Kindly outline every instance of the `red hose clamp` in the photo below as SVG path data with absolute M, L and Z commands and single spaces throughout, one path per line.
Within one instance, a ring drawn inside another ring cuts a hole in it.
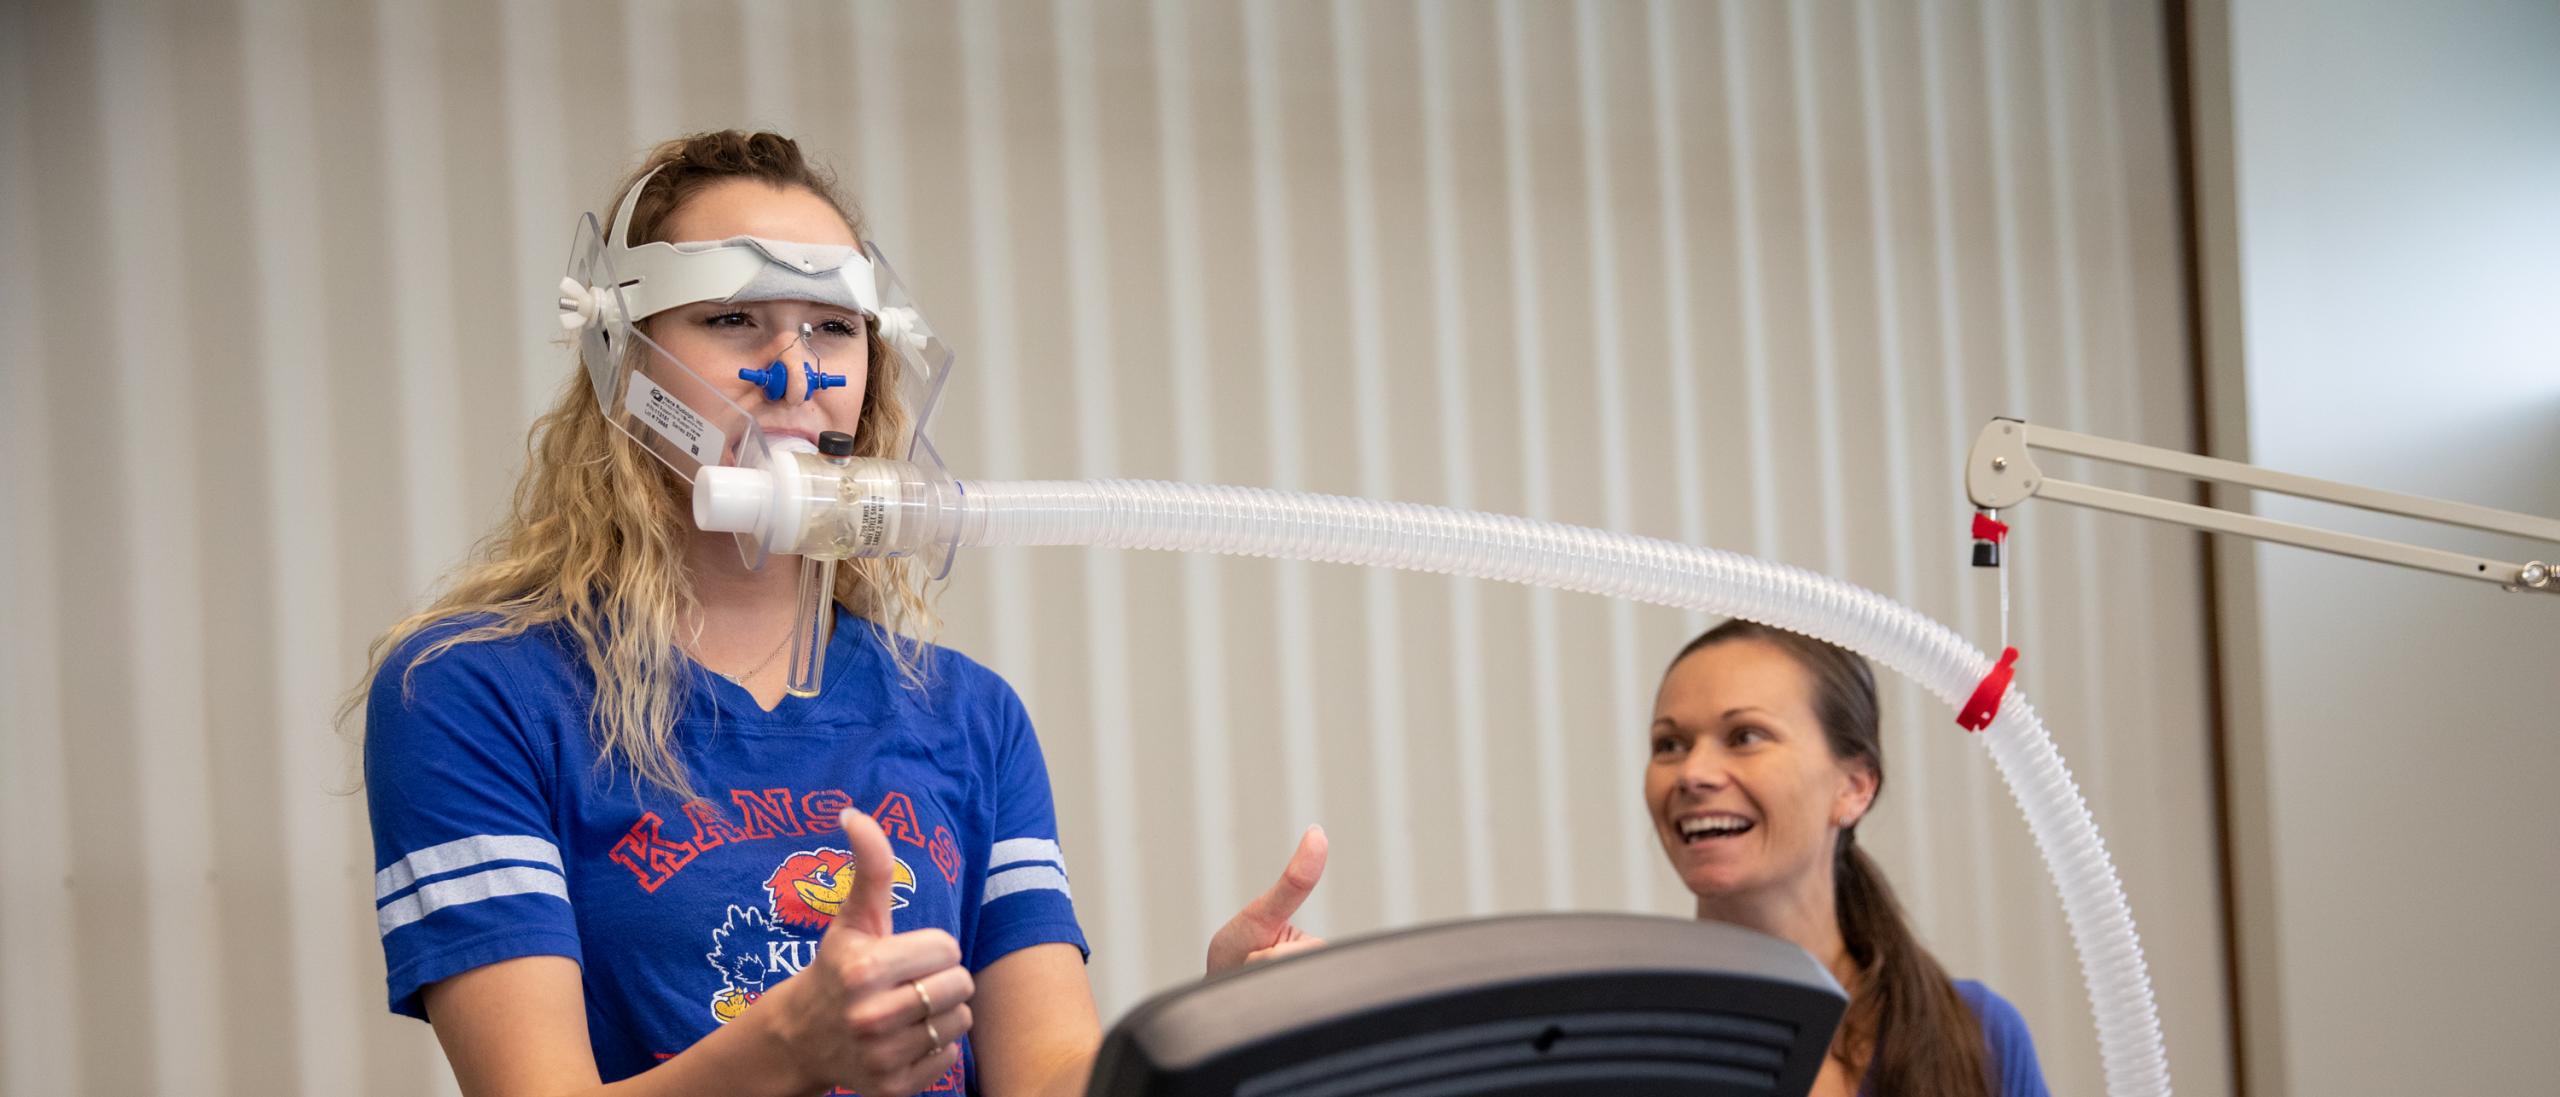
M 1977 511 L 1972 522 L 1972 564 L 1976 567 L 1998 567 L 2000 563 L 2000 546 L 2009 532 L 2009 526 L 1992 517 L 1989 513 Z
M 1991 671 L 1982 679 L 1957 717 L 1957 724 L 1969 731 L 1980 732 L 1991 724 L 2001 701 L 2014 676 L 2016 662 L 2019 657 L 2019 650 L 2009 646 L 2003 653 Z

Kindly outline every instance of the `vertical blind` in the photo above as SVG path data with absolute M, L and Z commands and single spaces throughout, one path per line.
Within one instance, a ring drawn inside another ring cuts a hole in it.
M 7 346 L 0 747 L 0 1085 L 10 1093 L 451 1091 L 428 1028 L 385 1013 L 363 805 L 329 716 L 376 634 L 426 595 L 501 510 L 533 415 L 571 376 L 549 313 L 571 226 L 656 139 L 727 125 L 782 129 L 837 166 L 879 241 L 964 358 L 931 430 L 964 478 L 1160 477 L 1452 504 L 1745 550 L 1882 589 L 1993 648 L 2004 634 L 2114 848 L 2152 959 L 2180 1083 L 2193 1094 L 2229 1086 L 2198 551 L 2190 535 L 2056 509 L 2018 511 L 2005 623 L 1993 574 L 1966 568 L 1961 456 L 1993 414 L 2179 448 L 2193 442 L 2167 44 L 2151 1 L 1045 3 L 139 1 L 0 6 L 0 346 Z M 1689 910 L 1646 824 L 1638 790 L 1655 676 L 1703 617 L 1540 590 L 1302 564 L 1082 549 L 966 552 L 942 596 L 942 639 L 1009 677 L 1042 729 L 1105 1017 L 1197 974 L 1208 932 L 1277 874 L 1300 827 L 1326 824 L 1334 859 L 1305 920 L 1330 936 L 1508 910 Z M 1940 958 L 2021 1006 L 2058 1092 L 2098 1091 L 2094 1037 L 2053 888 L 1981 749 L 1915 687 L 1886 685 L 1888 785 L 1865 835 Z

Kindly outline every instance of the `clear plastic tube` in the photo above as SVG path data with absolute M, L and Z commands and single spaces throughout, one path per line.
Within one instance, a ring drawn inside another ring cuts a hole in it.
M 833 593 L 836 558 L 810 555 L 802 557 L 795 597 L 795 628 L 790 640 L 791 652 L 786 674 L 786 693 L 805 698 L 817 696 L 822 687 L 825 650 L 829 641 L 834 607 Z
M 968 481 L 947 499 L 931 535 L 946 544 L 1100 546 L 1279 558 L 1385 567 L 1521 583 L 1741 617 L 1816 637 L 1856 651 L 1911 678 L 1952 707 L 1961 705 L 1993 661 L 1943 625 L 1874 591 L 1805 570 L 1714 549 L 1571 526 L 1429 506 L 1259 489 L 1143 481 Z M 2163 1097 L 2171 1091 L 2166 1058 L 2146 964 L 2121 884 L 2077 785 L 2022 693 L 2012 691 L 1983 738 L 1997 768 L 2019 804 L 2062 899 L 2096 1021 L 2107 1092 L 2116 1097 Z

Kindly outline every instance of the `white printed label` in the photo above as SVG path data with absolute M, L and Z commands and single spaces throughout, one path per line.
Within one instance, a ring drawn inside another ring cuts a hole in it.
M 886 542 L 892 520 L 892 515 L 888 501 L 875 494 L 866 494 L 860 501 L 857 524 L 857 542 L 865 548 L 875 548 Z
M 673 445 L 674 450 L 689 454 L 698 462 L 705 464 L 722 464 L 726 450 L 726 436 L 698 413 L 649 379 L 635 374 L 627 389 L 625 411 Z

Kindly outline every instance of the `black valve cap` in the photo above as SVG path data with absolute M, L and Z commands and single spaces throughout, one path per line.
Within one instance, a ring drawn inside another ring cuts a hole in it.
M 2000 567 L 1999 545 L 1997 541 L 1979 540 L 1972 544 L 1972 567 Z
M 854 454 L 855 440 L 852 435 L 837 431 L 825 431 L 818 436 L 818 449 L 822 455 L 830 457 L 848 457 Z

